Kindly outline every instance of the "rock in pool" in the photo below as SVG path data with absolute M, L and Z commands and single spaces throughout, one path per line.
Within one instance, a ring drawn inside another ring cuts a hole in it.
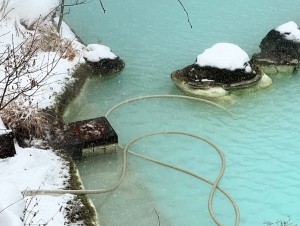
M 123 60 L 112 52 L 111 51 L 109 47 L 103 45 L 97 44 L 89 44 L 83 51 L 83 56 L 85 60 L 85 63 L 81 64 L 80 68 L 77 70 L 80 70 L 81 74 L 87 74 L 97 76 L 107 76 L 112 75 L 123 70 L 125 66 L 125 64 Z
M 215 98 L 229 95 L 236 90 L 238 90 L 255 86 L 257 88 L 270 86 L 272 83 L 271 79 L 258 68 L 250 64 L 248 55 L 237 45 L 229 43 L 217 43 L 210 48 L 205 50 L 202 54 L 198 55 L 195 63 L 179 70 L 174 71 L 171 75 L 171 78 L 175 84 L 177 86 L 182 90 L 189 95 L 200 97 Z
M 300 31 L 297 24 L 291 21 L 271 30 L 263 39 L 260 44 L 261 52 L 254 54 L 251 60 L 254 64 L 261 68 L 266 74 L 270 75 L 281 74 L 285 74 L 289 75 L 293 73 L 297 70 L 299 66 L 300 48 Z

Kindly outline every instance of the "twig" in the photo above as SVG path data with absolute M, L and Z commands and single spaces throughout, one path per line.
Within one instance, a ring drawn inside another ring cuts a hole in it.
M 106 12 L 106 9 L 105 9 L 103 4 L 102 1 L 103 0 L 99 0 L 99 2 L 104 13 Z
M 156 210 L 157 209 L 154 209 L 158 219 L 159 226 L 161 225 L 160 222 L 160 218 Z
M 180 4 L 182 8 L 185 12 L 187 17 L 188 22 L 191 28 L 192 28 L 192 25 L 190 21 L 189 15 L 182 2 L 180 1 L 182 0 L 177 0 Z
M 11 206 L 19 202 L 24 199 L 24 197 L 14 202 L 7 206 L 3 209 L 0 211 L 0 214 Z

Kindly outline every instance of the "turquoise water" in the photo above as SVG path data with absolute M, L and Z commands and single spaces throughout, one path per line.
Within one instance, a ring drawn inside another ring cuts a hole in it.
M 158 3 L 150 0 L 128 1 L 115 0 L 104 2 L 107 11 L 105 15 L 96 1 L 81 7 L 74 7 L 66 19 L 85 43 L 101 43 L 107 45 L 126 62 L 126 69 L 119 75 L 105 79 L 94 78 L 89 80 L 76 103 L 70 105 L 65 121 L 71 121 L 101 116 L 114 105 L 124 100 L 135 97 L 154 94 L 182 94 L 173 84 L 170 78 L 171 72 L 194 62 L 197 55 L 207 48 L 218 42 L 230 42 L 238 45 L 247 52 L 250 56 L 259 50 L 258 46 L 261 40 L 269 30 L 283 23 L 292 20 L 300 25 L 300 0 L 246 1 L 183 1 L 194 27 L 190 28 L 185 15 L 177 1 L 166 0 Z M 165 99 L 146 100 L 124 105 L 109 116 L 109 120 L 119 135 L 120 144 L 124 144 L 138 136 L 157 131 L 178 131 L 194 133 L 212 141 L 221 148 L 225 155 L 227 165 L 225 173 L 220 185 L 235 199 L 240 209 L 242 226 L 265 225 L 264 222 L 291 218 L 291 222 L 300 224 L 300 190 L 299 147 L 300 101 L 298 97 L 300 80 L 300 73 L 292 76 L 273 77 L 273 84 L 271 88 L 253 93 L 245 93 L 235 97 L 233 103 L 223 104 L 235 115 L 233 117 L 217 107 L 208 104 L 185 100 Z M 158 225 L 157 213 L 162 225 L 187 226 L 206 226 L 215 225 L 211 219 L 207 207 L 210 186 L 193 178 L 134 157 L 129 156 L 129 171 L 126 175 L 125 181 L 117 191 L 107 195 L 93 196 L 102 226 L 119 226 Z M 190 137 L 166 136 L 148 138 L 135 144 L 131 149 L 200 174 L 211 180 L 215 179 L 218 174 L 221 162 L 217 154 L 207 145 Z M 78 166 L 86 188 L 100 188 L 111 185 L 120 171 L 119 165 L 121 157 L 119 153 L 80 161 Z M 225 226 L 234 225 L 234 211 L 226 197 L 217 192 L 213 203 L 217 217 Z

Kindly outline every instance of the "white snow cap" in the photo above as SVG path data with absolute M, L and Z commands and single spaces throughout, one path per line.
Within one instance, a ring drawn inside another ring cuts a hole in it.
M 250 59 L 246 52 L 244 51 L 238 46 L 234 44 L 228 43 L 217 43 L 210 48 L 205 50 L 202 54 L 198 55 L 197 58 L 196 64 L 197 64 L 202 67 L 207 66 L 213 67 L 221 69 L 227 69 L 232 71 L 236 69 L 245 69 L 247 73 L 248 72 L 251 72 L 251 68 L 248 63 Z
M 291 40 L 295 42 L 300 42 L 300 31 L 297 24 L 293 21 L 290 21 L 286 23 L 281 25 L 274 30 L 281 32 L 280 33 L 284 35 L 287 40 Z
M 106 46 L 98 44 L 90 44 L 85 48 L 83 50 L 83 57 L 92 62 L 97 62 L 101 60 L 102 59 L 114 59 L 118 57 L 113 53 L 112 53 L 110 48 Z
M 39 18 L 40 17 L 45 17 L 59 5 L 59 1 L 57 0 L 12 0 L 14 1 L 10 1 L 10 3 L 8 6 L 8 10 L 12 8 L 12 14 L 16 15 L 20 18 L 19 19 L 24 21 L 29 25 Z

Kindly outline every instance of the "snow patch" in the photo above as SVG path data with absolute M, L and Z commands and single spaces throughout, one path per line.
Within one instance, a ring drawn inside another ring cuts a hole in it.
M 8 131 L 6 128 L 6 127 L 3 122 L 1 118 L 0 119 L 0 135 L 6 134 Z
M 25 201 L 21 192 L 17 187 L 10 183 L 4 182 L 0 182 L 0 223 L 4 225 L 15 225 L 13 226 L 23 225 L 21 219 L 23 216 L 23 212 L 25 208 Z
M 64 216 L 63 207 L 67 206 L 67 201 L 71 200 L 74 196 L 70 195 L 56 196 L 39 196 L 41 195 L 23 198 L 21 191 L 33 189 L 33 190 L 46 189 L 62 189 L 69 178 L 68 167 L 63 163 L 65 162 L 51 150 L 45 150 L 33 148 L 22 148 L 15 144 L 16 152 L 17 154 L 13 157 L 4 159 L 0 159 L 0 211 L 12 204 L 12 206 L 6 209 L 0 215 L 0 225 L 9 225 L 20 226 L 27 222 L 22 222 L 20 218 L 24 216 L 23 211 L 27 209 L 24 220 L 33 218 L 32 219 L 35 224 L 50 222 L 46 225 L 58 226 L 56 225 L 64 225 L 65 218 Z M 27 217 L 28 214 L 32 214 L 36 213 L 36 217 Z M 25 200 L 29 204 L 34 206 L 27 206 L 25 209 Z
M 110 48 L 106 46 L 98 44 L 90 44 L 84 49 L 83 50 L 83 57 L 87 59 L 88 61 L 93 62 L 97 62 L 101 60 L 102 59 L 114 59 L 118 57 L 113 53 L 112 53 Z
M 281 25 L 274 30 L 281 32 L 280 33 L 284 35 L 285 39 L 290 40 L 296 42 L 300 42 L 300 31 L 297 24 L 293 21 L 290 21 L 286 23 Z
M 234 44 L 228 43 L 217 43 L 210 48 L 206 49 L 203 53 L 197 56 L 197 59 L 196 64 L 197 64 L 202 67 L 207 66 L 213 67 L 221 69 L 225 69 L 233 71 L 236 69 L 245 69 L 247 73 L 248 72 L 252 72 L 251 68 L 248 63 L 250 59 L 246 52 L 244 51 L 238 46 Z
M 32 189 L 32 190 L 45 189 L 54 189 L 63 188 L 65 183 L 69 177 L 68 171 L 68 167 L 65 166 L 63 160 L 59 157 L 51 150 L 46 150 L 31 148 L 22 148 L 15 144 L 16 155 L 13 157 L 0 160 L 0 182 L 8 182 L 14 184 L 21 190 Z M 1 203 L 1 197 L 0 200 Z
M 41 225 L 54 226 L 71 225 L 73 224 L 66 223 L 64 215 L 66 214 L 65 210 L 68 205 L 67 202 L 74 199 L 74 195 L 68 194 L 57 196 L 44 195 L 40 195 L 31 197 L 26 197 L 28 211 L 26 211 L 24 219 L 31 219 L 30 225 Z M 79 221 L 78 223 L 73 225 L 81 225 Z M 28 224 L 30 222 L 23 222 Z
M 21 21 L 23 21 L 28 25 L 30 25 L 36 21 L 37 19 L 42 18 L 46 16 L 54 10 L 59 5 L 59 1 L 57 0 L 12 0 L 8 6 L 8 10 L 12 10 L 10 15 L 9 13 L 9 17 L 10 16 L 18 17 Z

